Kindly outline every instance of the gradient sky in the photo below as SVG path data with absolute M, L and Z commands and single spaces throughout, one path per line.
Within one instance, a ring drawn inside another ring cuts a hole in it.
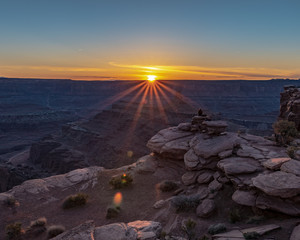
M 11 77 L 66 78 L 91 80 L 118 79 L 146 79 L 148 75 L 157 75 L 159 79 L 253 79 L 288 78 L 300 78 L 300 0 L 294 0 L 151 0 L 36 0 L 0 0 L 0 76 Z

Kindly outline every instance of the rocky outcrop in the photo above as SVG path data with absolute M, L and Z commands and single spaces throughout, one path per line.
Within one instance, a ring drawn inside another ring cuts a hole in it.
M 100 167 L 90 167 L 88 168 L 78 169 L 70 172 L 66 174 L 57 175 L 42 179 L 37 179 L 29 180 L 24 182 L 20 185 L 14 187 L 6 193 L 0 193 L 0 197 L 8 194 L 16 198 L 29 195 L 32 196 L 49 192 L 51 189 L 55 188 L 60 189 L 56 191 L 62 191 L 77 185 L 79 190 L 83 190 L 90 186 L 94 186 L 97 182 L 99 173 L 104 169 Z
M 279 119 L 284 119 L 286 120 L 295 122 L 297 129 L 300 130 L 300 89 L 295 86 L 291 85 L 289 86 L 285 86 L 284 91 L 285 89 L 285 91 L 281 93 L 280 104 L 280 110 Z
M 163 130 L 149 140 L 148 147 L 161 158 L 171 158 L 178 153 L 178 155 L 174 158 L 179 160 L 183 158 L 187 172 L 182 176 L 182 183 L 191 188 L 197 184 L 201 185 L 201 189 L 197 196 L 203 195 L 203 186 L 205 186 L 209 193 L 202 197 L 196 212 L 198 216 L 205 217 L 210 216 L 215 207 L 213 199 L 222 188 L 225 183 L 231 182 L 235 192 L 232 196 L 233 201 L 242 205 L 273 210 L 294 216 L 300 216 L 300 202 L 297 200 L 300 196 L 300 162 L 299 162 L 288 157 L 285 148 L 277 146 L 275 142 L 260 137 L 247 134 L 239 134 L 227 132 L 214 132 L 211 128 L 215 126 L 219 131 L 220 125 L 225 128 L 226 124 L 212 121 L 200 121 L 198 117 L 194 117 L 192 121 L 190 130 L 186 129 L 184 131 L 179 129 L 183 125 Z

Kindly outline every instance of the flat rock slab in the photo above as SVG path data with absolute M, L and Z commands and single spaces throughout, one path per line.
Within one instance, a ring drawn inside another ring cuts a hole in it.
M 259 171 L 262 169 L 259 163 L 256 161 L 250 158 L 243 158 L 237 157 L 233 157 L 231 158 L 227 158 L 222 160 L 218 162 L 217 166 L 222 170 L 224 171 L 226 175 L 236 175 L 248 173 L 252 173 L 258 171 Z
M 282 164 L 280 170 L 281 168 L 281 171 L 294 174 L 295 175 L 300 177 L 300 161 L 294 160 L 293 159 L 289 161 Z
M 291 160 L 291 158 L 272 158 L 268 160 L 264 162 L 263 161 L 263 166 L 269 169 L 274 170 L 279 169 L 283 163 L 287 162 Z
M 290 201 L 287 201 L 277 197 L 273 197 L 262 194 L 261 194 L 257 197 L 256 202 L 256 207 L 260 208 L 261 209 L 267 209 L 279 212 L 292 216 L 300 216 L 300 203 L 294 203 Z
M 218 154 L 227 150 L 231 150 L 238 144 L 239 140 L 237 134 L 233 133 L 227 133 L 227 135 L 223 136 L 216 136 L 211 138 L 205 139 L 202 137 L 195 139 L 192 140 L 192 144 L 196 144 L 193 147 L 194 150 L 196 155 L 198 156 L 206 159 L 214 156 L 218 156 Z
M 294 174 L 282 172 L 283 171 L 278 171 L 268 174 L 261 174 L 254 178 L 252 180 L 254 186 L 267 194 L 272 196 L 276 196 L 284 198 L 289 198 L 298 195 L 300 192 L 300 177 L 295 176 Z
M 233 231 L 222 233 L 221 233 L 213 235 L 213 239 L 219 239 L 217 240 L 222 239 L 245 239 L 242 232 L 238 230 L 231 230 Z
M 193 133 L 179 130 L 177 127 L 171 127 L 173 128 L 164 129 L 160 131 L 149 140 L 147 144 L 147 147 L 154 152 L 160 154 L 167 156 L 171 156 L 172 158 L 179 159 L 183 159 L 183 156 L 185 153 L 189 148 L 188 142 L 192 139 L 194 134 Z
M 281 228 L 280 226 L 273 224 L 269 224 L 271 225 L 266 225 L 257 227 L 249 228 L 241 230 L 242 233 L 245 234 L 243 233 L 255 232 L 259 234 L 260 235 L 264 235 L 264 234 L 277 229 Z

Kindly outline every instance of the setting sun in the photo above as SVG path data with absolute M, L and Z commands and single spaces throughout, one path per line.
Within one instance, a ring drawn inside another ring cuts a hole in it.
M 146 80 L 151 81 L 155 81 L 157 76 L 153 75 L 148 75 L 147 77 L 148 79 Z

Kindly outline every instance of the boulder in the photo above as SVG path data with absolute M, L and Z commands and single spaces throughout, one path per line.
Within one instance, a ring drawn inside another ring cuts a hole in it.
M 197 180 L 198 183 L 200 184 L 207 183 L 211 182 L 214 178 L 213 175 L 213 171 L 211 171 L 207 170 L 209 171 L 204 171 L 199 174 Z
M 94 231 L 94 239 L 97 240 L 104 240 L 102 239 L 109 240 L 136 240 L 138 235 L 137 231 L 134 227 L 128 226 L 124 223 L 112 223 L 114 224 L 110 224 L 99 227 L 96 227 Z
M 248 206 L 252 207 L 256 205 L 256 199 L 257 195 L 252 192 L 240 190 L 236 190 L 233 194 L 232 196 L 232 200 L 241 205 Z
M 200 161 L 199 157 L 196 155 L 193 149 L 190 149 L 184 156 L 184 162 L 187 169 L 192 170 L 196 168 L 197 168 L 198 165 Z
M 155 172 L 158 165 L 158 164 L 155 157 L 151 155 L 147 155 L 138 159 L 138 161 L 136 163 L 136 168 L 135 168 L 137 173 L 151 173 Z
M 137 233 L 144 232 L 152 232 L 158 237 L 160 235 L 162 228 L 161 224 L 159 222 L 149 221 L 142 221 L 138 220 L 138 221 L 131 222 L 127 224 L 129 226 L 127 227 L 132 227 L 136 229 L 139 232 Z
M 210 199 L 204 199 L 201 204 L 197 207 L 196 212 L 198 217 L 200 217 L 204 218 L 208 217 L 212 214 L 216 207 L 215 204 L 214 200 Z
M 243 158 L 237 157 L 233 157 L 231 158 L 227 158 L 220 161 L 219 161 L 217 165 L 220 169 L 224 171 L 226 175 L 236 175 L 240 174 L 251 173 L 262 170 L 261 165 L 256 161 L 250 158 Z
M 294 174 L 282 172 L 283 171 L 279 171 L 268 174 L 261 174 L 254 178 L 252 180 L 254 186 L 267 194 L 272 196 L 276 196 L 284 198 L 288 198 L 293 197 L 299 194 L 300 192 L 300 177 L 295 176 Z
M 213 193 L 214 192 L 215 192 L 221 189 L 222 188 L 222 184 L 216 180 L 213 180 L 208 186 L 209 191 Z
M 267 161 L 263 162 L 263 166 L 267 168 L 272 170 L 276 170 L 280 168 L 282 164 L 291 160 L 291 158 L 273 158 L 269 159 Z
M 199 174 L 199 172 L 197 171 L 189 171 L 185 173 L 182 177 L 182 181 L 184 185 L 190 185 L 195 183 Z
M 201 200 L 205 198 L 209 195 L 209 191 L 207 187 L 203 186 L 199 186 L 198 191 L 197 189 L 197 194 Z
M 291 173 L 295 175 L 300 177 L 300 161 L 294 160 L 293 159 L 291 160 L 286 162 L 282 164 L 280 170 L 284 172 Z
M 290 240 L 299 240 L 300 234 L 300 225 L 299 225 L 294 228 L 290 237 Z

